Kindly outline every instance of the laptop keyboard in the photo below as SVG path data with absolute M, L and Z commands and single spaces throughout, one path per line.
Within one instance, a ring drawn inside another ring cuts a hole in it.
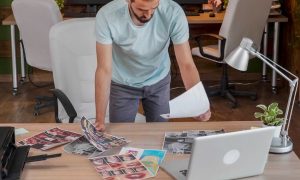
M 179 171 L 182 175 L 187 176 L 187 171 L 189 170 L 181 170 Z

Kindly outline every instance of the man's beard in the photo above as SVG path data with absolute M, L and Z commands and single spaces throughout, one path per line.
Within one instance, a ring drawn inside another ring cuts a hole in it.
M 139 17 L 133 10 L 131 6 L 129 4 L 130 10 L 137 20 L 141 23 L 146 23 L 150 21 L 152 19 L 153 15 L 153 13 L 149 19 L 145 19 L 147 18 L 144 16 Z

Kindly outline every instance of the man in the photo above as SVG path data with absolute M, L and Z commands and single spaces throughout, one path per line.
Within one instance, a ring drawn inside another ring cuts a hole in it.
M 170 39 L 172 40 L 178 65 L 181 73 L 185 88 L 189 89 L 200 81 L 199 74 L 191 56 L 190 48 L 188 40 L 189 36 L 187 19 L 183 11 L 180 6 L 171 0 L 115 0 L 100 9 L 96 18 L 96 31 L 97 67 L 95 76 L 96 118 L 96 128 L 101 131 L 105 130 L 104 119 L 107 105 L 109 100 L 110 122 L 133 122 L 137 113 L 139 100 L 141 99 L 147 122 L 160 121 L 166 121 L 159 115 L 169 113 L 170 85 L 170 61 L 168 50 Z M 210 111 L 195 118 L 204 121 L 210 119 Z

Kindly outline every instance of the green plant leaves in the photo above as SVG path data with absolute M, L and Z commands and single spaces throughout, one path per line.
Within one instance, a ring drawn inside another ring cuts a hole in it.
M 263 112 L 255 112 L 254 115 L 255 118 L 259 118 L 265 125 L 272 126 L 278 126 L 282 124 L 283 122 L 283 118 L 279 118 L 276 116 L 283 114 L 283 111 L 278 107 L 278 103 L 274 103 L 276 102 L 272 103 L 268 106 L 261 104 L 255 106 L 263 110 Z
M 257 105 L 256 107 L 260 108 L 264 111 L 268 110 L 267 109 L 267 107 L 265 105 L 261 104 Z

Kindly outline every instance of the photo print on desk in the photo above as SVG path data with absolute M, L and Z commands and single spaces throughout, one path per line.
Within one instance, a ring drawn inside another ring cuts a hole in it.
M 163 149 L 171 153 L 180 154 L 191 154 L 192 146 L 194 138 L 203 136 L 207 136 L 211 135 L 220 134 L 226 132 L 222 129 L 220 130 L 213 131 L 211 130 L 193 130 L 178 132 L 166 132 L 165 134 L 163 146 Z
M 103 152 L 109 149 L 115 148 L 116 147 L 120 147 L 125 145 L 129 143 L 130 142 L 125 139 L 126 138 L 114 136 L 109 134 L 98 131 L 92 123 L 84 117 L 81 120 L 81 127 L 84 135 L 87 140 L 100 151 Z
M 85 137 L 86 136 L 81 136 L 81 137 L 70 143 L 64 146 L 64 151 L 68 152 L 66 153 L 71 153 L 80 155 L 89 156 L 94 156 L 94 154 L 96 154 L 98 155 L 102 153 L 103 152 L 99 150 L 94 146 L 90 143 L 89 142 Z
M 152 176 L 152 175 L 146 167 L 133 155 L 129 153 L 130 154 L 116 155 L 103 157 L 99 157 L 92 159 L 91 160 L 97 172 L 102 176 L 104 180 L 125 180 L 140 179 L 138 180 L 146 179 L 154 176 Z
M 77 139 L 83 135 L 77 133 L 61 129 L 57 127 L 45 131 L 43 132 L 33 136 L 25 139 L 17 143 L 20 145 L 28 145 L 35 149 L 46 150 L 65 144 L 73 141 Z
M 120 152 L 119 154 L 126 154 L 130 153 L 132 154 L 144 164 L 152 174 L 154 176 L 156 176 L 159 169 L 159 166 L 165 158 L 166 150 L 150 149 L 144 149 L 129 147 L 123 147 Z

